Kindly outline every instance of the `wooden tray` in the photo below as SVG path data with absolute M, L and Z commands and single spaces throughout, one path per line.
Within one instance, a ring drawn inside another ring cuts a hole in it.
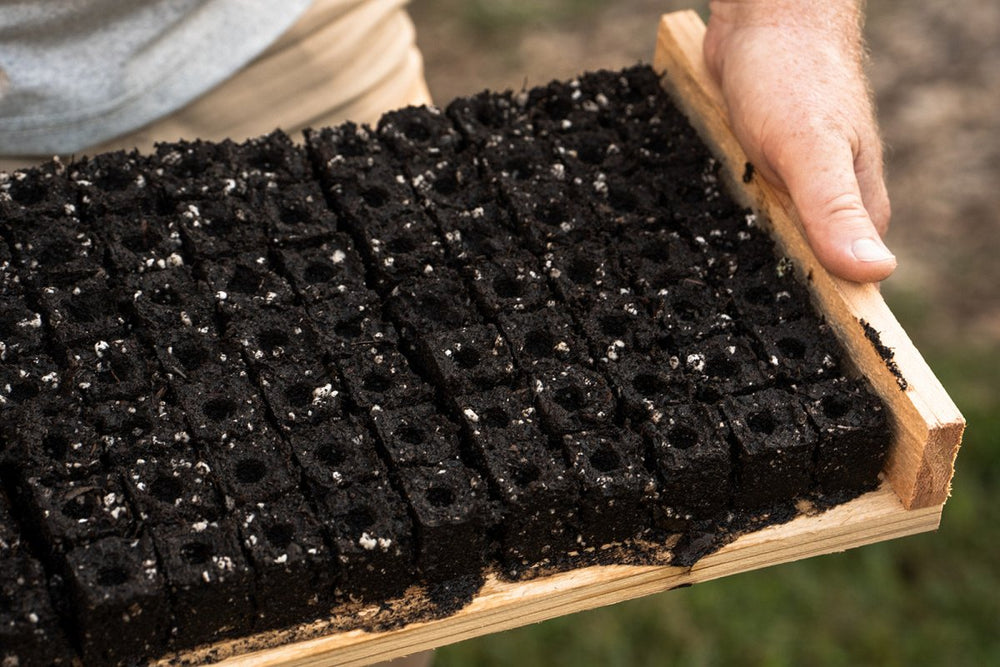
M 741 182 L 746 159 L 730 129 L 721 95 L 709 76 L 701 54 L 705 25 L 693 11 L 665 15 L 661 21 L 653 66 L 666 74 L 662 81 L 723 164 L 733 192 L 772 226 L 775 238 L 806 280 L 819 306 L 857 364 L 889 406 L 896 432 L 880 489 L 820 514 L 808 515 L 743 536 L 689 568 L 620 566 L 590 567 L 524 582 L 508 583 L 490 579 L 471 603 L 446 619 L 411 624 L 385 633 L 354 631 L 323 635 L 325 623 L 321 621 L 287 632 L 262 635 L 192 651 L 180 657 L 185 662 L 213 661 L 225 656 L 224 665 L 364 665 L 471 638 L 723 576 L 935 529 L 949 491 L 955 458 L 964 428 L 964 419 L 885 304 L 876 286 L 849 283 L 829 275 L 812 254 L 787 196 L 755 177 L 749 185 Z M 894 361 L 906 383 L 905 391 L 865 332 L 862 322 L 867 322 L 894 353 Z

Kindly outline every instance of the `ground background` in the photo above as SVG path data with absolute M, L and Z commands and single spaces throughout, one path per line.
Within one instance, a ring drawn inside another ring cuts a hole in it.
M 900 269 L 882 288 L 887 300 L 970 422 L 953 489 L 939 532 L 738 576 L 440 649 L 436 666 L 469 665 L 683 665 L 1000 664 L 1000 504 L 1000 294 L 1000 4 L 993 0 L 925 0 L 913 3 L 868 0 L 866 31 L 872 56 L 870 71 L 888 149 L 888 176 L 895 217 L 887 241 L 900 259 Z M 533 86 L 595 68 L 616 68 L 651 59 L 658 15 L 665 11 L 693 6 L 705 15 L 704 3 L 661 0 L 414 0 L 412 7 L 432 93 L 439 102 L 482 90 Z

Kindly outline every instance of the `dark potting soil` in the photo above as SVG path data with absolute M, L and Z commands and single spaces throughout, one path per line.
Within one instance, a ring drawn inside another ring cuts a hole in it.
M 160 145 L 153 155 L 114 153 L 0 176 L 0 573 L 0 662 L 126 664 L 203 644 L 327 619 L 336 628 L 385 628 L 453 612 L 471 598 L 488 572 L 515 579 L 601 563 L 691 563 L 746 529 L 795 516 L 795 502 L 838 503 L 875 487 L 891 437 L 885 411 L 864 380 L 851 378 L 843 351 L 755 219 L 720 187 L 717 163 L 661 90 L 653 70 L 638 67 L 619 72 L 598 72 L 515 95 L 487 93 L 454 101 L 446 110 L 411 108 L 387 114 L 376 129 L 349 125 L 307 132 L 305 147 L 278 133 L 239 144 L 194 141 Z M 888 365 L 892 353 L 862 324 Z

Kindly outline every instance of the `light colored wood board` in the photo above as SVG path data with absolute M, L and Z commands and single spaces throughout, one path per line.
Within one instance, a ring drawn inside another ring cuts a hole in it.
M 939 525 L 941 506 L 906 511 L 891 488 L 887 486 L 816 516 L 801 516 L 789 522 L 747 534 L 698 562 L 693 568 L 634 566 L 595 566 L 524 582 L 508 583 L 491 578 L 472 602 L 452 616 L 383 633 L 353 631 L 244 655 L 220 663 L 228 666 L 243 665 L 257 667 L 339 665 L 363 665 L 565 615 L 743 572 L 935 529 Z
M 702 46 L 706 26 L 693 10 L 665 15 L 661 21 L 654 65 L 658 72 L 664 72 L 663 83 L 722 162 L 732 190 L 768 220 L 785 255 L 792 259 L 807 281 L 823 313 L 861 370 L 868 377 L 889 407 L 897 434 L 885 472 L 906 508 L 940 505 L 948 497 L 954 464 L 965 424 L 962 415 L 886 305 L 875 285 L 854 283 L 832 276 L 821 266 L 809 246 L 788 195 L 757 176 L 748 184 L 741 183 L 747 158 L 730 129 L 726 105 L 704 62 Z M 893 350 L 895 363 L 909 386 L 903 391 L 859 323 L 864 320 L 877 331 L 882 343 Z

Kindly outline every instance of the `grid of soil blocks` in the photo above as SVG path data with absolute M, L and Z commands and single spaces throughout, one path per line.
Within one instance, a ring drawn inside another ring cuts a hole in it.
M 599 72 L 518 94 L 482 93 L 440 109 L 412 108 L 386 114 L 376 129 L 351 125 L 306 132 L 304 146 L 279 133 L 239 144 L 195 141 L 160 145 L 152 155 L 113 153 L 0 176 L 0 661 L 4 664 L 129 664 L 216 641 L 337 616 L 345 629 L 369 622 L 346 610 L 423 599 L 393 622 L 449 613 L 475 593 L 488 572 L 516 579 L 599 563 L 689 561 L 765 517 L 787 517 L 797 501 L 839 502 L 876 487 L 890 437 L 884 409 L 864 381 L 854 378 L 841 348 L 770 241 L 719 186 L 715 162 L 644 66 L 619 72 Z M 670 553 L 667 544 L 700 544 L 698 552 Z

